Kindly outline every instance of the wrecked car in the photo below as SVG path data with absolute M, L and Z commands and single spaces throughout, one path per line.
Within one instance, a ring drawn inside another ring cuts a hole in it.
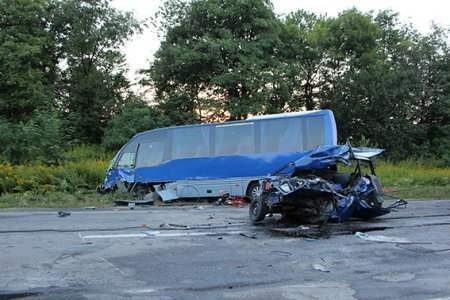
M 330 219 L 337 222 L 347 220 L 351 218 L 369 219 L 386 214 L 396 208 L 403 208 L 408 203 L 401 198 L 389 207 L 383 207 L 384 200 L 382 186 L 376 174 L 371 158 L 380 154 L 385 150 L 373 148 L 352 148 L 350 144 L 339 146 L 331 146 L 323 145 L 318 147 L 308 155 L 283 166 L 265 178 L 261 179 L 259 193 L 251 202 L 249 212 L 250 219 L 254 224 L 263 220 L 268 213 L 280 213 L 287 218 L 293 218 L 304 223 L 323 224 Z M 338 172 L 338 164 L 350 165 L 350 161 L 355 163 L 355 168 L 353 172 Z M 363 173 L 363 164 L 370 169 L 368 173 Z

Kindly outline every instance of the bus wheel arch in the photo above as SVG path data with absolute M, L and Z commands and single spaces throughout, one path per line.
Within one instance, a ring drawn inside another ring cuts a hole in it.
M 246 192 L 246 198 L 250 200 L 251 201 L 257 196 L 260 194 L 260 185 L 259 181 L 255 180 L 249 183 Z

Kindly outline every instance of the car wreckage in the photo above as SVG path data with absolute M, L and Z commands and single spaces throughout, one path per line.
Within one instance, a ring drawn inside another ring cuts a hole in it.
M 383 208 L 384 196 L 380 181 L 376 176 L 372 158 L 382 153 L 384 149 L 368 148 L 352 148 L 349 143 L 339 146 L 322 145 L 296 161 L 286 164 L 265 178 L 260 180 L 260 186 L 258 195 L 252 199 L 249 210 L 250 220 L 254 223 L 264 220 L 267 214 L 280 213 L 287 218 L 294 218 L 303 223 L 323 224 L 330 219 L 337 222 L 343 221 L 352 218 L 369 219 L 386 214 L 397 208 L 405 208 L 407 203 L 404 199 L 398 199 L 394 204 Z M 338 172 L 338 164 L 350 165 L 351 160 L 357 163 L 353 172 Z M 362 167 L 369 167 L 369 173 L 365 174 Z

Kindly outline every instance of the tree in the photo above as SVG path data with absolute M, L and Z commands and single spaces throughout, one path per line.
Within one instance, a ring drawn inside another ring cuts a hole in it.
M 417 63 L 418 72 L 420 75 L 420 90 L 414 122 L 422 129 L 421 134 L 415 135 L 415 143 L 417 148 L 415 152 L 426 157 L 437 157 L 447 162 L 450 162 L 450 58 L 450 49 L 449 30 L 434 26 L 432 32 L 426 36 L 420 37 L 416 48 L 416 52 L 419 56 Z
M 51 30 L 56 36 L 65 68 L 62 69 L 60 74 L 61 78 L 58 102 L 71 130 L 71 139 L 92 143 L 100 143 L 105 125 L 114 113 L 118 112 L 127 99 L 129 83 L 125 76 L 124 57 L 119 48 L 131 35 L 140 30 L 140 26 L 130 12 L 122 13 L 110 7 L 108 0 L 66 0 L 57 5 Z
M 12 122 L 25 121 L 33 117 L 36 111 L 52 110 L 53 104 L 53 95 L 52 82 L 48 82 L 53 69 L 51 56 L 47 50 L 53 43 L 51 36 L 46 29 L 47 24 L 46 15 L 49 7 L 44 0 L 5 0 L 0 2 L 0 116 Z
M 313 13 L 309 13 L 303 10 L 288 14 L 286 18 L 282 38 L 284 45 L 281 51 L 285 67 L 284 80 L 290 91 L 291 98 L 289 101 L 289 106 L 290 110 L 299 110 L 305 108 L 309 110 L 317 108 L 318 93 L 323 82 L 323 76 L 324 66 L 326 62 L 326 42 L 329 38 L 328 33 L 324 28 L 323 24 L 327 19 L 323 16 L 318 16 Z
M 116 114 L 109 120 L 105 129 L 105 135 L 101 144 L 107 149 L 117 151 L 137 133 L 157 128 L 166 127 L 171 125 L 169 117 L 164 113 L 150 106 L 144 101 L 138 98 L 134 98 L 127 101 L 121 112 Z
M 360 141 L 368 139 L 379 146 L 388 149 L 391 157 L 403 157 L 409 153 L 417 128 L 413 123 L 412 116 L 418 90 L 418 77 L 413 66 L 408 63 L 410 59 L 408 50 L 413 42 L 410 36 L 404 32 L 395 29 L 395 15 L 384 14 L 378 18 L 379 25 L 369 14 L 363 14 L 353 9 L 340 14 L 337 18 L 329 21 L 329 28 L 331 36 L 329 54 L 329 78 L 328 85 L 321 91 L 324 98 L 322 106 L 333 110 L 335 114 L 341 139 L 351 139 L 356 145 Z
M 188 7 L 182 7 L 183 16 L 167 22 L 166 37 L 155 56 L 155 60 L 147 71 L 151 82 L 156 91 L 158 103 L 170 107 L 175 107 L 182 103 L 178 109 L 183 115 L 190 114 L 190 118 L 178 121 L 187 121 L 223 119 L 243 119 L 249 114 L 257 114 L 271 109 L 266 100 L 278 94 L 280 89 L 278 53 L 281 47 L 279 36 L 281 24 L 274 15 L 272 6 L 268 0 L 233 1 L 216 0 L 192 1 Z M 169 17 L 175 14 L 166 13 Z
M 53 97 L 54 92 L 55 64 L 52 51 L 56 45 L 53 36 L 48 30 L 48 15 L 52 7 L 44 0 L 6 0 L 0 2 L 0 149 L 1 163 L 7 162 L 16 163 L 31 161 L 35 162 L 54 163 L 58 160 L 63 141 L 62 126 L 56 112 Z

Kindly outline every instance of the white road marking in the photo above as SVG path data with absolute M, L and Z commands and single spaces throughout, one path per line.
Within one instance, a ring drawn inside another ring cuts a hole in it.
M 119 238 L 148 237 L 173 237 L 196 236 L 212 236 L 233 235 L 239 234 L 241 233 L 246 233 L 242 231 L 213 232 L 191 232 L 169 233 L 162 233 L 158 231 L 150 231 L 148 232 L 144 232 L 132 234 L 113 234 L 95 235 L 91 235 L 79 236 L 83 239 L 96 239 L 115 238 Z

